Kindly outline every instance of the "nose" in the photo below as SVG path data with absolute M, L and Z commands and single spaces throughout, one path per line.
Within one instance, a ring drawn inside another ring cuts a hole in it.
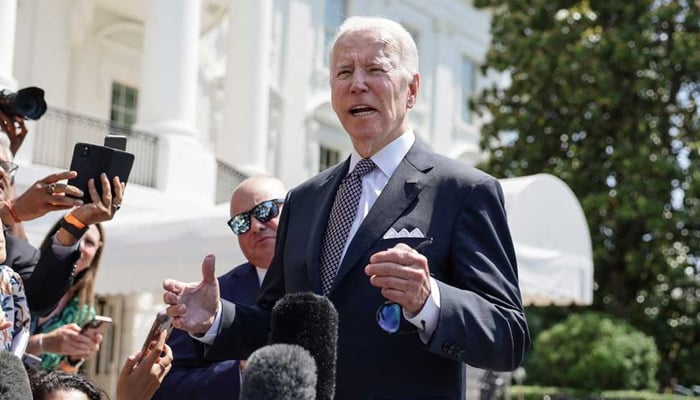
M 351 78 L 351 82 L 350 91 L 354 93 L 359 92 L 363 92 L 367 91 L 366 77 L 363 71 L 358 67 L 353 73 Z
M 256 218 L 252 217 L 251 220 L 251 231 L 255 231 L 256 232 L 265 230 L 267 227 L 266 223 L 261 222 Z

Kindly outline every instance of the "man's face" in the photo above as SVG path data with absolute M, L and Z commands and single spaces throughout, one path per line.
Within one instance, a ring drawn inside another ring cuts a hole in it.
M 249 262 L 259 268 L 268 268 L 274 254 L 279 215 L 264 223 L 257 220 L 254 216 L 250 215 L 250 229 L 246 232 L 238 235 L 238 242 L 242 252 Z M 255 206 L 265 201 L 279 198 L 284 199 L 285 191 L 266 181 L 253 181 L 238 188 L 232 197 L 230 212 L 231 216 L 250 211 Z M 279 208 L 281 214 L 282 204 Z
M 407 129 L 408 121 L 407 111 L 415 104 L 418 87 L 418 75 L 409 78 L 401 62 L 397 46 L 377 32 L 363 30 L 347 32 L 338 39 L 333 49 L 330 68 L 332 73 L 330 77 L 332 105 L 341 123 L 350 136 L 356 150 L 364 157 L 369 157 L 399 136 Z

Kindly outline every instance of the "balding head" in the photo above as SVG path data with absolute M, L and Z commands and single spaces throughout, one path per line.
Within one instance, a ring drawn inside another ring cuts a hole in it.
M 264 223 L 251 216 L 249 212 L 259 204 L 269 200 L 284 199 L 288 190 L 279 179 L 269 176 L 257 176 L 246 179 L 234 189 L 230 203 L 230 213 L 231 217 L 242 213 L 249 213 L 250 220 L 250 229 L 246 232 L 238 235 L 239 246 L 248 261 L 259 268 L 268 268 L 274 252 L 279 215 Z M 281 204 L 277 208 L 281 211 Z

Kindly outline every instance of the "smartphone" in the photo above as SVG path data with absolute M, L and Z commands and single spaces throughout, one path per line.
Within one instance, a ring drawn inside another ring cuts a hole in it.
M 75 144 L 70 169 L 78 172 L 77 177 L 68 180 L 68 184 L 76 186 L 84 192 L 82 199 L 84 203 L 91 203 L 92 201 L 88 189 L 88 182 L 90 178 L 94 179 L 95 185 L 99 196 L 102 197 L 102 187 L 100 179 L 100 173 L 106 173 L 110 181 L 112 193 L 114 193 L 114 189 L 112 183 L 112 179 L 117 175 L 122 183 L 126 183 L 128 179 L 134 160 L 134 155 L 124 151 L 108 147 L 92 144 L 79 142 Z
M 82 326 L 80 333 L 87 336 L 93 336 L 99 333 L 104 334 L 108 326 L 112 323 L 112 319 L 110 317 L 97 315 L 94 318 Z
M 166 331 L 167 332 L 166 336 L 169 335 L 172 329 L 171 320 L 169 316 L 163 311 L 157 312 L 157 314 L 155 319 L 152 324 L 148 334 L 143 344 L 141 351 L 141 359 L 143 359 L 151 346 L 152 342 L 157 342 L 162 331 Z
M 104 141 L 104 146 L 106 147 L 113 148 L 118 150 L 125 151 L 127 142 L 127 137 L 123 135 L 114 135 L 110 134 L 105 136 Z

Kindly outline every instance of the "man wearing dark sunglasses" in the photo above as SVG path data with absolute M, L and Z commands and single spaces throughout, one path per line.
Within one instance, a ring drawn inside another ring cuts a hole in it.
M 221 297 L 227 301 L 246 304 L 254 304 L 257 299 L 260 285 L 273 257 L 279 218 L 287 191 L 282 182 L 274 177 L 260 176 L 246 179 L 234 189 L 230 203 L 230 219 L 226 222 L 236 238 L 240 248 L 247 261 L 218 278 Z M 183 331 L 175 329 L 167 342 L 172 350 L 174 359 L 171 371 L 165 378 L 152 400 L 204 400 L 225 398 L 238 399 L 240 386 L 239 376 L 245 361 L 231 360 L 214 355 L 206 360 L 197 359 L 189 336 Z
M 176 326 L 186 329 L 211 346 L 207 353 L 240 358 L 263 345 L 271 307 L 287 292 L 310 291 L 327 296 L 338 310 L 338 349 L 335 400 L 400 399 L 462 399 L 465 395 L 464 363 L 491 370 L 513 370 L 521 363 L 531 343 L 519 291 L 515 254 L 505 214 L 503 194 L 497 179 L 460 162 L 434 153 L 418 139 L 409 125 L 409 111 L 416 105 L 420 79 L 417 47 L 409 32 L 398 23 L 382 18 L 351 17 L 341 25 L 332 47 L 329 65 L 332 107 L 354 145 L 350 158 L 290 190 L 282 213 L 276 253 L 256 307 L 219 302 L 211 282 L 215 257 L 207 256 L 202 264 L 203 282 L 191 285 L 166 279 L 164 299 Z

